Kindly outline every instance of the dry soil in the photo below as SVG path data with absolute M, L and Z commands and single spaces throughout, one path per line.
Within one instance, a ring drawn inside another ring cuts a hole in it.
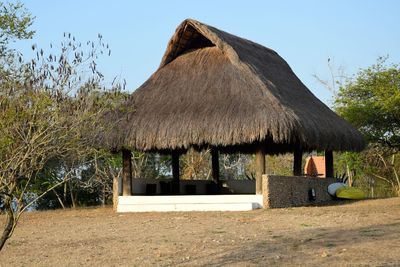
M 116 214 L 109 208 L 99 208 L 58 211 L 34 212 L 24 214 L 13 236 L 0 253 L 0 266 L 275 266 L 400 266 L 400 198 L 393 198 L 343 203 L 339 205 L 319 207 L 305 207 L 285 209 L 259 210 L 248 212 L 205 212 Z M 0 216 L 0 223 L 4 223 L 4 216 Z

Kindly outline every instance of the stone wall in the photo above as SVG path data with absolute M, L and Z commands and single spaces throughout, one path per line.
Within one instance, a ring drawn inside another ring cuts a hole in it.
M 289 176 L 263 175 L 263 202 L 264 208 L 279 208 L 299 206 L 318 204 L 331 201 L 332 197 L 328 194 L 327 189 L 328 185 L 338 180 L 331 178 L 317 178 L 311 177 Z M 313 201 L 310 197 L 310 190 L 314 189 L 315 194 L 315 198 Z

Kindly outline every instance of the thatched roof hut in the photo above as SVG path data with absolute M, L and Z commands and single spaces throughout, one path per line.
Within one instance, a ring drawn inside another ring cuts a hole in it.
M 130 149 L 171 153 L 174 192 L 179 193 L 179 154 L 191 147 L 196 149 L 211 148 L 213 178 L 219 185 L 219 173 L 218 152 L 247 152 L 256 154 L 256 194 L 262 194 L 262 174 L 266 174 L 265 153 L 275 154 L 294 151 L 294 160 L 293 171 L 294 175 L 301 175 L 302 161 L 302 152 L 309 150 L 325 150 L 327 177 L 333 177 L 333 150 L 361 150 L 364 145 L 363 138 L 359 132 L 315 97 L 293 72 L 287 63 L 275 51 L 255 43 L 193 20 L 189 19 L 182 22 L 171 39 L 158 69 L 146 82 L 131 95 L 118 117 L 119 125 L 109 138 L 113 150 L 123 150 L 123 195 L 131 195 L 131 169 Z
M 119 138 L 114 139 L 113 148 L 118 150 L 123 147 L 146 151 L 160 151 L 185 150 L 190 147 L 200 148 L 205 147 L 217 147 L 223 151 L 252 151 L 256 144 L 263 143 L 267 153 L 281 153 L 294 150 L 295 146 L 305 150 L 361 150 L 364 144 L 361 134 L 347 122 L 332 111 L 311 93 L 309 89 L 302 83 L 282 57 L 272 50 L 256 43 L 233 35 L 191 19 L 186 19 L 176 30 L 169 43 L 158 70 L 141 86 L 133 93 L 126 104 L 134 109 L 122 117 Z

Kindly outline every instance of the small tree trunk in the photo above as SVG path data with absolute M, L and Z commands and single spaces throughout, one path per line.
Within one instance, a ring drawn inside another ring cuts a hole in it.
M 0 238 L 0 252 L 11 235 L 15 222 L 15 218 L 12 210 L 11 201 L 10 197 L 6 196 L 4 201 L 4 205 L 7 215 L 5 226 L 1 237 Z
M 348 184 L 349 186 L 353 186 L 353 175 L 348 164 L 346 164 L 346 169 L 348 180 Z
M 65 206 L 59 195 L 55 189 L 52 190 L 53 192 L 56 196 L 59 202 L 63 209 L 65 209 Z
M 396 189 L 397 196 L 400 196 L 400 179 L 399 174 L 396 169 L 395 166 L 395 154 L 393 154 L 392 157 L 391 168 L 392 166 L 393 173 L 396 179 L 397 184 Z
M 74 210 L 77 206 L 77 194 L 75 194 L 71 192 L 71 197 L 72 207 Z
M 72 185 L 73 184 L 69 183 L 70 190 L 71 204 L 73 209 L 74 209 L 78 206 L 76 204 L 77 194 L 74 194 L 73 190 Z
M 67 203 L 67 183 L 64 177 L 63 195 L 63 199 L 64 203 Z
M 106 203 L 106 192 L 105 194 L 106 188 L 105 190 L 106 186 L 107 185 L 103 184 L 102 191 L 102 206 L 104 207 Z

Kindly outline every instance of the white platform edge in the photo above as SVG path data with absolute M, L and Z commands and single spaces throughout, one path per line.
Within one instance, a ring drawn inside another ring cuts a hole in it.
M 263 206 L 263 195 L 186 195 L 184 196 L 119 196 L 117 212 L 160 212 L 183 211 L 245 211 L 262 208 Z

